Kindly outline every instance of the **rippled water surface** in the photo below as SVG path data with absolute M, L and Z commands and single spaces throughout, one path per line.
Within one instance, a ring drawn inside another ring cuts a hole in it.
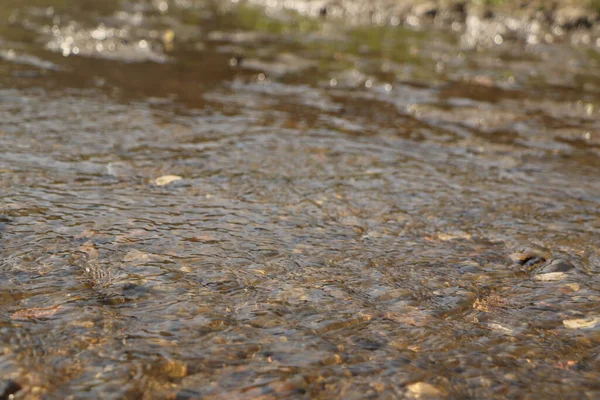
M 50 2 L 9 0 L 0 11 L 0 293 L 0 398 L 104 398 L 251 399 L 300 398 L 600 398 L 600 56 L 595 49 L 509 43 L 493 48 L 468 48 L 459 36 L 437 31 L 412 31 L 399 27 L 352 27 L 329 19 L 318 20 L 239 5 L 201 1 L 58 1 Z M 157 177 L 177 175 L 170 184 Z

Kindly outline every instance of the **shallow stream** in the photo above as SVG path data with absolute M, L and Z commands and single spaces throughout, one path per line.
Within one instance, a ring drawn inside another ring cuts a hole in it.
M 434 30 L 410 30 L 397 26 L 365 27 L 254 8 L 240 4 L 193 0 L 149 1 L 35 0 L 8 0 L 0 15 L 0 398 L 146 398 L 207 399 L 600 398 L 600 56 L 596 48 L 503 42 L 500 46 L 480 45 L 465 34 Z

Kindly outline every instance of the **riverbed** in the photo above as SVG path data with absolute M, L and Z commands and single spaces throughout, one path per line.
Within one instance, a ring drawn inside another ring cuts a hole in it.
M 282 14 L 245 4 L 198 1 L 30 1 L 28 7 L 14 0 L 0 11 L 0 84 L 0 398 L 159 398 L 188 399 L 599 398 L 600 390 L 600 54 L 595 46 L 500 40 L 479 42 L 473 32 L 352 24 L 290 12 Z

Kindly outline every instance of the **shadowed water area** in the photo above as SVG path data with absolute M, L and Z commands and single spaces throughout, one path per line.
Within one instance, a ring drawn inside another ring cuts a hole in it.
M 228 3 L 189 0 L 159 1 L 9 1 L 0 14 L 0 398 L 146 398 L 199 399 L 600 398 L 600 57 L 597 48 L 503 42 L 501 46 L 479 47 L 467 31 L 409 30 L 399 26 L 352 26 L 327 18 L 317 19 Z

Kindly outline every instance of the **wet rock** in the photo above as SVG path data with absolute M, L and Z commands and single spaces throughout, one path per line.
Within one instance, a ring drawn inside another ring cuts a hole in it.
M 491 330 L 498 333 L 509 336 L 515 336 L 516 332 L 517 331 L 513 328 L 505 324 L 497 323 L 490 323 L 486 326 Z
M 564 284 L 560 289 L 561 293 L 567 293 L 565 294 L 572 293 L 579 291 L 581 287 L 579 284 L 575 283 Z
M 545 250 L 533 248 L 524 248 L 512 254 L 509 257 L 514 263 L 523 267 L 529 270 L 533 268 L 534 266 L 544 262 L 550 258 L 551 254 Z
M 182 177 L 175 175 L 166 175 L 157 178 L 151 181 L 151 183 L 157 186 L 165 186 L 170 184 L 174 182 L 181 181 Z
M 10 379 L 5 379 L 7 380 L 0 380 L 0 400 L 6 400 L 10 398 L 14 394 L 21 390 L 21 386 L 15 381 Z
M 538 274 L 534 276 L 534 279 L 540 281 L 559 281 L 564 279 L 569 276 L 563 272 L 549 272 L 551 273 L 546 273 Z
M 56 314 L 60 309 L 60 304 L 55 306 L 42 308 L 31 308 L 17 311 L 11 315 L 11 319 L 32 319 L 49 318 Z
M 386 384 L 382 382 L 371 382 L 369 385 L 370 387 L 374 389 L 377 394 L 379 394 L 383 393 L 386 388 Z
M 540 271 L 540 273 L 568 272 L 575 268 L 572 263 L 567 260 L 561 259 L 556 259 L 551 261 L 548 265 L 544 266 Z
M 279 381 L 274 382 L 269 384 L 268 388 L 271 392 L 277 398 L 282 398 L 289 397 L 295 395 L 297 396 L 306 393 L 306 384 L 305 380 L 301 377 L 297 376 L 290 379 Z
M 366 338 L 361 338 L 357 340 L 357 342 L 358 346 L 364 349 L 372 351 L 378 350 L 382 348 L 382 347 L 386 344 L 379 341 L 374 340 Z
M 181 379 L 188 375 L 188 367 L 185 363 L 175 360 L 169 360 L 161 366 L 161 371 L 160 371 L 162 375 L 167 377 L 172 380 Z
M 176 400 L 186 400 L 199 399 L 203 397 L 201 392 L 195 390 L 189 389 L 183 389 L 178 392 L 177 393 L 175 397 Z
M 600 317 L 586 317 L 588 318 L 583 318 L 564 320 L 563 323 L 564 326 L 569 329 L 585 329 L 594 328 L 600 324 Z
M 440 398 L 445 397 L 445 393 L 431 384 L 424 382 L 418 382 L 411 384 L 407 385 L 407 390 L 406 397 L 410 399 L 436 399 Z
M 260 316 L 256 318 L 255 318 L 248 322 L 250 326 L 257 328 L 267 329 L 269 328 L 273 328 L 281 325 L 281 321 L 268 315 L 263 315 L 265 316 Z
M 495 293 L 490 293 L 475 300 L 472 306 L 474 309 L 486 313 L 501 309 L 507 309 L 511 307 L 511 303 L 505 296 Z
M 463 240 L 470 240 L 472 239 L 472 235 L 470 233 L 462 231 L 455 231 L 451 232 L 447 232 L 439 233 L 436 235 L 438 239 L 442 241 Z
M 473 262 L 466 262 L 458 266 L 458 271 L 462 274 L 476 274 L 481 272 L 481 268 L 477 263 Z
M 551 261 L 545 265 L 535 274 L 534 279 L 541 281 L 559 281 L 564 279 L 568 277 L 567 272 L 574 270 L 576 268 L 568 260 L 560 259 L 556 259 Z

